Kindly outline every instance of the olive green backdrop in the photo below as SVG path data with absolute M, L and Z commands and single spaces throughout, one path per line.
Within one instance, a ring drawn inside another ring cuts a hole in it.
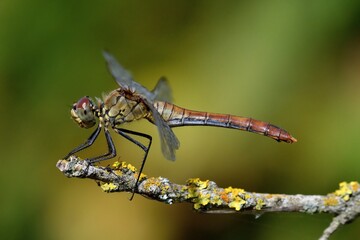
M 80 129 L 70 118 L 69 111 L 70 105 L 84 95 L 99 96 L 117 87 L 106 69 L 100 50 L 109 49 L 140 83 L 151 89 L 161 75 L 167 76 L 173 89 L 174 103 L 192 109 L 247 116 L 273 123 L 286 129 L 298 139 L 298 143 L 290 145 L 249 133 L 219 128 L 201 127 L 178 128 L 174 130 L 181 143 L 176 162 L 166 161 L 162 155 L 155 126 L 145 121 L 129 124 L 130 129 L 153 135 L 154 141 L 144 172 L 151 176 L 163 176 L 181 184 L 191 177 L 214 180 L 221 186 L 241 187 L 249 191 L 296 194 L 325 194 L 336 189 L 340 181 L 360 180 L 360 107 L 360 5 L 358 1 L 325 0 L 311 1 L 169 1 L 163 0 L 141 1 L 35 1 L 1 0 L 0 5 L 0 72 L 1 150 L 0 237 L 5 239 L 183 239 L 192 237 L 202 239 L 317 239 L 332 218 L 328 215 L 280 214 L 266 214 L 257 219 L 253 216 L 240 214 L 218 215 L 198 214 L 188 205 L 166 205 L 137 196 L 130 203 L 128 194 L 107 194 L 102 192 L 92 180 L 67 179 L 55 167 L 56 162 L 90 135 L 91 130 Z M 135 146 L 113 133 L 120 159 L 139 166 L 143 153 Z M 355 222 L 340 229 L 332 239 L 349 239 L 360 235 L 359 221 Z M 79 156 L 86 157 L 106 152 L 105 137 L 101 136 L 94 146 Z

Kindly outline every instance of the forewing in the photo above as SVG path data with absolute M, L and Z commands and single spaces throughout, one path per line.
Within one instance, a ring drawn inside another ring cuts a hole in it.
M 142 95 L 151 101 L 155 98 L 153 93 L 148 90 L 139 83 L 135 81 L 134 80 L 131 74 L 123 67 L 121 65 L 116 59 L 114 56 L 109 53 L 105 51 L 103 51 L 103 55 L 107 63 L 108 68 L 111 74 L 115 80 L 120 86 L 120 87 L 129 89 L 129 90 L 137 92 L 137 93 Z
M 152 91 L 154 98 L 155 101 L 163 101 L 171 103 L 172 101 L 172 94 L 171 89 L 166 78 L 165 77 L 161 77 L 158 81 L 155 87 Z
M 114 56 L 113 56 L 109 53 L 105 51 L 103 51 L 103 55 L 106 61 L 107 65 L 108 68 L 111 74 L 119 85 L 122 87 L 131 87 L 132 85 L 133 79 L 130 73 L 118 63 Z
M 159 133 L 161 145 L 162 152 L 166 159 L 174 161 L 176 157 L 175 156 L 175 152 L 179 147 L 179 142 L 177 138 L 172 130 L 169 126 L 163 119 L 159 113 L 152 104 L 147 104 L 150 109 L 151 109 L 154 122 L 157 127 Z
M 148 90 L 140 84 L 134 81 L 130 73 L 122 67 L 114 57 L 109 53 L 103 50 L 103 55 L 107 63 L 108 68 L 111 74 L 120 86 L 120 87 L 129 89 L 143 96 L 145 101 L 147 105 L 151 110 L 155 125 L 157 126 L 160 138 L 162 151 L 164 156 L 169 160 L 175 160 L 175 152 L 179 147 L 179 142 L 172 130 L 163 119 L 159 113 L 153 105 L 154 100 L 162 101 L 166 101 L 170 102 L 171 98 L 171 92 L 169 87 L 165 78 L 161 78 L 152 92 Z

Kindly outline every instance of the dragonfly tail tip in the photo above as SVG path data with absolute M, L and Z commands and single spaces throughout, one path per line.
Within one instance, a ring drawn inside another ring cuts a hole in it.
M 291 142 L 292 143 L 296 143 L 298 140 L 295 138 L 291 136 L 290 140 Z

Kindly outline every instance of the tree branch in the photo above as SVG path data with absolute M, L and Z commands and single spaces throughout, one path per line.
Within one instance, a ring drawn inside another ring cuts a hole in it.
M 185 185 L 176 184 L 171 182 L 166 178 L 160 177 L 148 177 L 142 174 L 137 188 L 133 189 L 138 175 L 137 169 L 131 165 L 124 162 L 116 162 L 110 167 L 94 166 L 72 155 L 69 160 L 59 160 L 56 167 L 68 177 L 89 178 L 97 181 L 98 185 L 106 192 L 134 192 L 142 195 L 150 199 L 155 200 L 169 204 L 186 202 L 192 203 L 195 210 L 208 213 L 240 213 L 249 212 L 256 215 L 260 215 L 266 212 L 300 212 L 313 214 L 316 213 L 328 213 L 336 215 L 330 225 L 324 232 L 320 239 L 328 239 L 331 234 L 341 226 L 355 219 L 360 214 L 360 186 L 358 182 L 340 183 L 340 188 L 334 192 L 326 195 L 303 195 L 299 194 L 293 195 L 280 194 L 258 193 L 248 192 L 243 189 L 230 187 L 224 188 L 218 187 L 215 182 L 207 180 L 202 181 L 198 178 L 189 179 Z

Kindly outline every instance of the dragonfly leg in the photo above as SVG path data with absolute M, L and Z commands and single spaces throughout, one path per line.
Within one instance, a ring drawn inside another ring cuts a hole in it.
M 116 132 L 128 140 L 132 142 L 141 148 L 145 153 L 145 155 L 142 161 L 142 162 L 138 176 L 131 196 L 130 199 L 131 201 L 133 198 L 135 193 L 135 189 L 137 188 L 139 180 L 145 164 L 147 157 L 152 141 L 152 137 L 149 135 L 142 133 L 129 130 L 120 128 L 118 128 L 113 130 L 117 131 Z M 149 143 L 147 147 L 141 143 L 130 136 L 127 134 L 131 134 L 137 136 L 143 137 L 148 139 L 149 141 Z
M 72 155 L 82 150 L 91 146 L 94 142 L 98 136 L 101 130 L 101 126 L 99 125 L 96 129 L 90 136 L 86 141 L 86 142 L 80 145 L 68 153 L 64 158 L 65 159 L 67 159 Z
M 108 151 L 107 153 L 100 156 L 94 157 L 96 158 L 86 159 L 91 163 L 93 163 L 103 161 L 112 158 L 116 156 L 116 151 L 115 146 L 112 139 L 108 129 L 106 127 L 104 131 L 108 147 Z

